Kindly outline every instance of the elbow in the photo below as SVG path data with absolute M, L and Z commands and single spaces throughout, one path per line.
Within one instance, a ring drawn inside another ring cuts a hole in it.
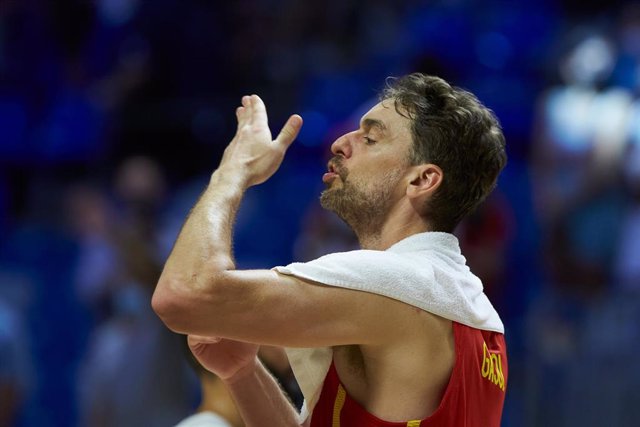
M 169 259 L 165 265 L 152 297 L 151 304 L 153 310 L 170 330 L 180 333 L 190 333 L 189 328 L 194 317 L 198 316 L 199 310 L 204 303 L 211 302 L 217 294 L 217 284 L 221 279 L 226 271 L 234 268 L 233 260 L 228 255 L 221 255 L 212 258 L 205 263 L 196 268 L 175 268 L 180 262 Z
M 178 303 L 179 297 L 161 280 L 157 285 L 152 297 L 151 302 L 152 309 L 168 328 L 177 332 L 175 329 L 175 318 L 179 316 L 179 312 L 180 308 Z
M 172 331 L 178 333 L 192 333 L 189 329 L 194 312 L 197 311 L 197 303 L 200 299 L 196 292 L 183 278 L 162 273 L 151 299 L 151 307 L 163 323 Z
M 218 306 L 220 297 L 220 288 L 213 278 L 218 275 L 211 275 L 206 283 L 200 283 L 196 284 L 192 281 L 186 281 L 182 278 L 178 278 L 162 275 L 157 285 L 151 300 L 152 309 L 167 327 L 174 332 L 185 334 L 203 334 L 202 328 L 207 324 L 206 319 L 211 320 L 216 312 L 221 311 L 210 309 Z

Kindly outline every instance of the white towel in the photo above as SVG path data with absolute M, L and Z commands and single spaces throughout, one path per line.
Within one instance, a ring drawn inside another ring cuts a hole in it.
M 374 293 L 395 299 L 450 320 L 480 329 L 504 333 L 504 327 L 497 313 L 484 293 L 481 281 L 467 267 L 465 258 L 461 254 L 457 238 L 453 234 L 437 232 L 427 232 L 410 236 L 395 244 L 385 251 L 363 250 L 330 254 L 306 263 L 293 263 L 286 266 L 273 267 L 277 272 L 328 285 Z M 305 399 L 301 417 L 302 422 L 311 413 L 320 395 L 321 389 L 332 360 L 332 350 L 328 348 L 302 349 L 286 349 L 292 368 Z

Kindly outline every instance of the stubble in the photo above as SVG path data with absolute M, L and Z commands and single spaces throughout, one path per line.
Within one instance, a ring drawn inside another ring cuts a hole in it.
M 380 235 L 383 225 L 387 218 L 393 203 L 392 194 L 401 176 L 400 170 L 388 171 L 377 176 L 375 182 L 362 182 L 356 178 L 348 179 L 348 171 L 338 164 L 336 168 L 343 185 L 335 188 L 329 187 L 321 193 L 320 202 L 322 207 L 336 213 L 356 234 L 360 240 L 374 238 Z

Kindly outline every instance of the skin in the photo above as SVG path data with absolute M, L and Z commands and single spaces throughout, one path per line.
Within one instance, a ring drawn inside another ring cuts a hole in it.
M 167 261 L 153 297 L 152 306 L 171 330 L 188 335 L 191 349 L 202 365 L 216 374 L 227 386 L 247 426 L 275 425 L 298 426 L 295 410 L 256 357 L 259 344 L 294 347 L 333 346 L 337 371 L 348 393 L 371 413 L 389 422 L 426 418 L 437 408 L 453 366 L 454 354 L 451 322 L 403 303 L 374 294 L 325 286 L 267 270 L 235 271 L 231 247 L 232 226 L 238 206 L 247 188 L 265 181 L 276 172 L 303 122 L 299 116 L 292 116 L 276 139 L 272 140 L 265 107 L 258 96 L 244 97 L 237 111 L 238 129 L 210 183 L 188 218 Z M 334 156 L 331 165 L 340 164 L 339 173 L 325 175 L 324 203 L 345 198 L 345 190 L 354 190 L 367 201 L 384 189 L 386 196 L 372 205 L 385 208 L 367 212 L 333 209 L 354 227 L 363 248 L 383 250 L 406 237 L 429 229 L 420 209 L 442 182 L 442 171 L 435 164 L 409 165 L 407 161 L 411 140 L 408 120 L 396 112 L 392 105 L 378 104 L 362 118 L 360 128 L 337 139 L 331 147 Z M 387 175 L 393 170 L 393 180 Z

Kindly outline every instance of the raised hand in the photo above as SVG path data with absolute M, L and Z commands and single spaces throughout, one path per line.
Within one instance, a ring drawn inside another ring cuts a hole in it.
M 295 139 L 302 125 L 302 118 L 298 115 L 292 115 L 274 140 L 269 129 L 266 108 L 262 100 L 256 95 L 242 97 L 242 106 L 236 110 L 238 125 L 236 134 L 225 150 L 220 167 L 228 173 L 234 173 L 241 174 L 247 186 L 257 185 L 264 182 L 276 172 L 282 162 L 287 149 Z
M 188 335 L 188 344 L 193 354 L 203 367 L 215 374 L 224 381 L 229 380 L 244 369 L 252 368 L 257 361 L 257 353 L 259 346 L 254 344 L 220 338 L 212 338 Z

